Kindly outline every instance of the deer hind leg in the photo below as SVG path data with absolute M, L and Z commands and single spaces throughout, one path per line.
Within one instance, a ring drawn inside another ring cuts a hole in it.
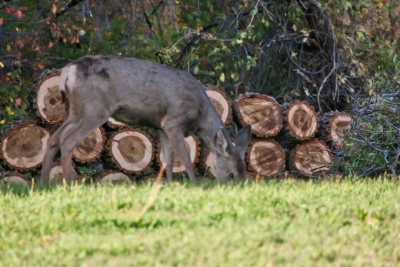
M 184 135 L 180 127 L 176 127 L 170 128 L 166 127 L 165 131 L 172 145 L 184 164 L 186 171 L 189 177 L 192 181 L 196 181 L 196 180 L 193 169 L 191 164 L 189 152 L 187 151 L 184 140 Z
M 166 167 L 167 181 L 172 181 L 173 176 L 172 172 L 173 162 L 173 148 L 171 143 L 168 137 L 164 131 L 160 130 L 159 133 L 160 135 L 160 139 L 162 147 L 162 151 L 164 158 L 166 162 Z
M 72 163 L 72 154 L 74 149 L 88 136 L 98 127 L 102 125 L 107 119 L 109 114 L 105 114 L 101 115 L 101 111 L 99 111 L 93 114 L 97 116 L 85 116 L 83 113 L 78 119 L 74 120 L 72 119 L 69 124 L 65 125 L 65 126 L 60 134 L 59 140 L 60 140 L 61 159 L 61 163 L 64 179 L 71 180 L 77 177 L 77 175 L 73 168 Z

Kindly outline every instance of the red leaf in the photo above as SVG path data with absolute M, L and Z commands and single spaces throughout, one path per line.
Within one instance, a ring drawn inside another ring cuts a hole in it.
M 53 46 L 54 45 L 52 41 L 50 41 L 48 45 L 48 47 L 50 50 Z
M 21 9 L 19 10 L 23 10 L 26 11 L 27 10 L 27 6 L 23 6 L 19 8 Z
M 5 13 L 11 14 L 11 12 L 10 8 L 6 7 L 4 8 L 4 12 L 7 12 Z
M 22 12 L 23 11 L 17 10 L 15 14 L 15 16 L 19 18 L 19 19 L 22 18 L 23 15 Z
M 0 27 L 3 23 L 3 18 L 0 18 Z
M 44 66 L 40 63 L 39 63 L 36 65 L 40 68 L 39 69 L 43 70 L 44 68 Z

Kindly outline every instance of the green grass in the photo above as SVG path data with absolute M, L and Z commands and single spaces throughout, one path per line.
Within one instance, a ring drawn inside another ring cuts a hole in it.
M 138 184 L 131 186 L 105 186 L 85 185 L 49 187 L 21 188 L 2 186 L 0 192 L 0 265 L 5 266 L 202 266 L 271 266 L 282 265 L 305 266 L 338 265 L 351 266 L 364 266 L 400 265 L 400 197 L 398 184 L 388 180 L 378 181 L 374 180 L 331 182 L 272 182 L 219 184 L 208 180 L 198 185 L 182 182 L 164 184 L 152 206 L 137 223 L 135 219 L 145 205 L 153 189 L 153 184 Z

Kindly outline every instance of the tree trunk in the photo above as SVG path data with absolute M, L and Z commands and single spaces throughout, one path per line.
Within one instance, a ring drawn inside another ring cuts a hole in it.
M 189 151 L 190 159 L 192 166 L 193 168 L 198 160 L 198 158 L 200 153 L 200 149 L 199 142 L 194 136 L 189 136 L 184 139 L 186 148 Z M 174 150 L 173 153 L 173 165 L 172 172 L 175 174 L 181 174 L 185 172 L 186 170 L 181 160 Z M 166 163 L 163 153 L 161 153 L 161 144 L 159 144 L 158 152 L 157 155 L 157 159 L 160 167 L 162 163 Z
M 232 114 L 232 108 L 231 103 L 224 92 L 216 87 L 206 87 L 206 93 L 210 99 L 217 111 L 220 116 L 223 123 L 227 126 L 229 126 L 231 122 Z
M 243 126 L 250 124 L 252 129 L 252 133 L 258 137 L 270 137 L 274 136 L 278 134 L 282 127 L 283 122 L 283 118 L 279 103 L 273 98 L 265 95 L 257 94 L 245 94 L 238 97 L 235 102 L 235 109 L 240 123 Z
M 125 172 L 139 174 L 144 171 L 148 169 L 151 165 L 153 160 L 154 154 L 154 146 L 152 140 L 146 133 L 139 129 L 122 129 L 112 135 L 107 144 L 107 149 L 110 155 L 112 160 L 117 166 L 121 170 Z
M 130 177 L 126 174 L 122 172 L 116 171 L 109 171 L 100 175 L 98 182 L 100 184 L 113 183 L 111 184 L 124 183 L 131 185 L 132 183 L 132 181 Z
M 61 78 L 60 71 L 51 71 L 45 74 L 40 80 L 37 84 L 36 89 L 35 106 L 37 111 L 37 115 L 46 122 L 53 125 L 57 125 L 61 123 L 65 118 L 67 113 L 66 110 L 66 104 L 62 95 L 59 89 L 59 85 Z
M 271 139 L 266 139 L 264 140 L 257 140 L 252 142 L 249 147 L 247 151 L 247 155 L 246 160 L 250 171 L 259 172 L 261 176 L 265 176 L 272 177 L 274 176 L 284 169 L 285 165 L 285 153 L 281 146 L 275 141 Z
M 9 131 L 8 132 L 3 139 L 1 145 L 1 151 L 2 157 L 7 165 L 11 168 L 21 171 L 35 170 L 37 168 L 42 164 L 50 135 L 50 131 L 38 125 L 37 121 L 28 121 L 17 126 Z
M 104 148 L 106 139 L 104 129 L 101 127 L 99 127 L 80 143 L 80 145 L 74 149 L 73 154 L 74 160 L 81 163 L 85 163 L 92 162 L 100 158 L 102 152 Z
M 295 102 L 290 104 L 288 109 L 286 111 L 286 126 L 289 131 L 290 135 L 297 139 L 302 141 L 307 140 L 311 138 L 315 135 L 318 130 L 318 122 L 319 120 L 318 115 L 315 111 L 313 106 L 310 106 L 307 102 L 303 102 L 296 100 Z
M 306 176 L 312 176 L 324 173 L 329 171 L 333 162 L 332 156 L 328 148 L 324 142 L 318 139 L 314 139 L 297 145 L 294 150 L 292 150 L 290 158 L 290 164 L 292 169 L 297 171 Z

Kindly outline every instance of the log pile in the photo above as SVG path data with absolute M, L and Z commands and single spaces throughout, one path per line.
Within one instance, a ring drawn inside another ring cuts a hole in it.
M 215 87 L 206 87 L 205 91 L 225 125 L 233 131 L 236 127 L 251 124 L 253 139 L 247 151 L 246 162 L 250 176 L 273 177 L 287 171 L 298 175 L 309 176 L 319 175 L 329 171 L 334 160 L 332 150 L 341 150 L 346 142 L 345 138 L 351 123 L 351 118 L 348 114 L 340 112 L 331 112 L 323 114 L 317 114 L 312 106 L 305 102 L 297 100 L 291 103 L 279 103 L 272 97 L 260 94 L 247 93 L 239 96 L 231 102 L 224 92 Z M 104 126 L 97 129 L 80 144 L 73 152 L 73 159 L 76 164 L 87 167 L 91 164 L 101 164 L 102 170 L 95 180 L 100 183 L 132 182 L 136 175 L 143 175 L 149 172 L 153 173 L 165 161 L 157 135 L 149 129 L 136 129 L 110 118 Z M 37 83 L 34 103 L 37 119 L 23 122 L 9 129 L 1 138 L 0 154 L 3 166 L 7 171 L 3 178 L 4 183 L 28 183 L 28 177 L 37 177 L 44 157 L 48 139 L 66 117 L 66 103 L 58 88 L 60 71 L 52 71 L 43 76 Z M 209 169 L 205 176 L 216 177 L 213 155 L 201 144 L 196 136 L 188 136 L 185 140 L 185 144 L 190 153 L 190 158 L 193 166 L 198 166 L 200 170 Z M 173 152 L 173 174 L 186 173 L 180 158 Z M 62 167 L 56 164 L 51 170 L 51 182 L 62 182 Z M 235 116 L 233 120 L 233 108 Z

